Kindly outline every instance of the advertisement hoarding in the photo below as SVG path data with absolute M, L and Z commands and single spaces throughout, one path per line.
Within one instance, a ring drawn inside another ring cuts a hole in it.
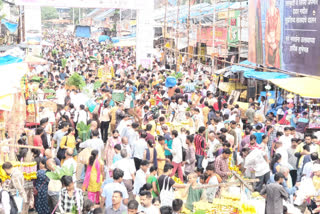
M 319 0 L 286 0 L 282 1 L 278 0 L 249 0 L 249 15 L 248 19 L 249 33 L 249 48 L 248 57 L 251 62 L 292 72 L 314 75 L 320 76 L 320 54 L 319 43 L 320 39 L 319 10 Z

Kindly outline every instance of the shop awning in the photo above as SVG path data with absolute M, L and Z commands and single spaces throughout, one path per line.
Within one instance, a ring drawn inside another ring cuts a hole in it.
M 16 23 L 10 22 L 4 19 L 3 20 L 2 18 L 1 23 L 5 25 L 8 30 L 11 32 L 9 33 L 13 33 L 16 32 L 17 28 L 18 28 L 18 24 Z
M 281 73 L 273 72 L 260 72 L 252 70 L 248 70 L 244 72 L 244 77 L 247 78 L 252 78 L 260 80 L 264 80 L 279 79 L 285 79 L 290 78 L 290 75 L 285 74 Z M 282 81 L 283 83 L 283 80 Z
M 320 99 L 320 80 L 318 79 L 313 78 L 309 77 L 295 77 L 293 78 L 289 78 L 284 81 L 285 80 L 277 79 L 273 79 L 269 81 L 272 82 L 272 83 L 285 90 L 299 95 L 303 97 Z
M 5 65 L 11 64 L 14 63 L 22 62 L 23 60 L 23 59 L 16 57 L 15 57 L 11 55 L 5 55 L 7 56 L 0 57 L 0 66 Z
M 239 65 L 232 65 L 230 71 L 233 72 L 248 71 L 255 71 L 255 69 L 253 68 L 244 67 L 247 66 L 251 66 L 256 67 L 256 64 L 252 63 L 247 60 L 240 62 Z M 241 65 L 245 65 L 243 66 Z

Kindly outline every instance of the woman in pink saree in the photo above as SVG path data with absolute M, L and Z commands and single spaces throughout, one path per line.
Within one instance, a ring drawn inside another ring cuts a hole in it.
M 88 190 L 88 199 L 92 201 L 93 203 L 98 204 L 99 204 L 100 200 L 100 192 L 102 183 L 104 179 L 104 168 L 102 160 L 99 159 L 98 154 L 98 150 L 93 150 L 89 159 L 89 164 L 88 164 L 82 189 L 84 190 L 82 191 Z

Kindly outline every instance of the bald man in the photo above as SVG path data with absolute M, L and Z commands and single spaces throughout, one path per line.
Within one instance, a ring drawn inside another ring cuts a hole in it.
M 60 166 L 61 166 L 61 164 L 60 160 L 56 157 L 54 157 L 53 152 L 51 149 L 46 149 L 44 155 L 45 153 L 45 156 L 47 160 L 48 163 L 48 160 L 52 159 L 55 163 L 55 165 Z
M 216 152 L 222 145 L 218 139 L 216 137 L 214 133 L 214 131 L 210 131 L 208 135 L 208 144 L 209 148 L 208 152 L 207 156 L 208 154 L 208 160 L 209 164 L 213 164 L 213 163 L 215 159 L 215 154 Z
M 122 149 L 125 149 L 127 152 L 128 157 L 130 158 L 132 155 L 132 151 L 130 145 L 128 143 L 128 138 L 127 137 L 123 137 L 121 141 L 122 141 Z
M 62 167 L 66 167 L 70 169 L 72 166 L 73 170 L 73 182 L 76 182 L 76 175 L 77 163 L 74 159 L 73 156 L 74 150 L 70 148 L 67 149 L 65 154 L 66 158 L 62 166 Z

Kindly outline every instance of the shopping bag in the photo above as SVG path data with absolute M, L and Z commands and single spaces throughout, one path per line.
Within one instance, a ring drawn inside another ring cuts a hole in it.
M 208 165 L 208 159 L 206 158 L 204 158 L 202 162 L 202 168 L 205 169 L 206 169 L 206 168 Z
M 17 193 L 13 198 L 16 204 L 18 211 L 18 213 L 21 213 L 23 208 L 23 198 L 20 196 L 18 190 Z
M 170 178 L 168 175 L 165 179 L 164 177 L 163 185 L 160 194 L 161 206 L 172 206 L 172 203 L 175 198 L 174 197 L 174 191 L 170 187 L 169 182 L 170 184 Z

